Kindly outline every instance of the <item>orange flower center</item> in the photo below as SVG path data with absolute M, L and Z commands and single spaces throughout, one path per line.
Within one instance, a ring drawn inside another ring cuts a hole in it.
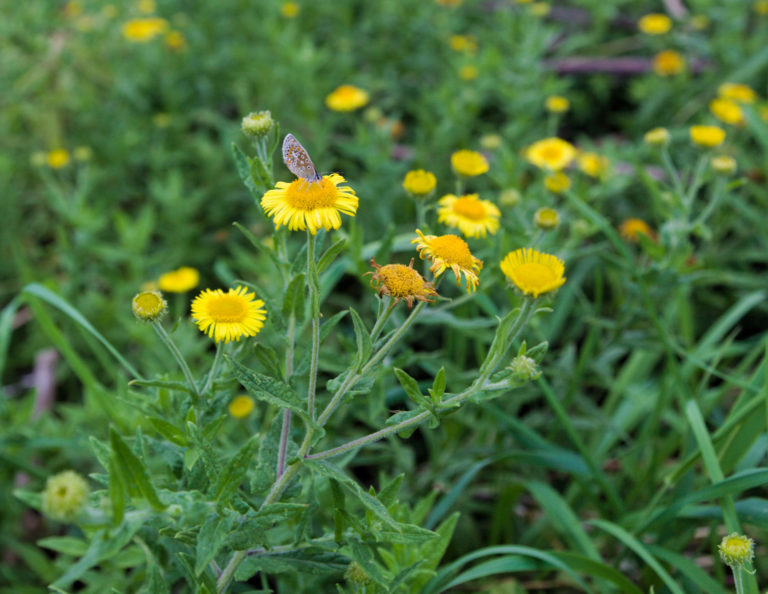
M 452 235 L 445 235 L 433 238 L 430 243 L 433 253 L 436 258 L 441 258 L 450 264 L 456 264 L 462 268 L 472 270 L 473 266 L 473 258 L 466 242 L 458 236 Z
M 421 275 L 415 270 L 407 266 L 399 264 L 390 264 L 381 267 L 377 273 L 393 297 L 400 298 L 411 296 L 422 295 L 425 291 L 425 282 Z
M 247 311 L 247 303 L 242 296 L 224 294 L 211 299 L 208 305 L 208 313 L 211 319 L 217 323 L 224 323 L 241 322 L 245 319 Z
M 550 145 L 543 148 L 541 154 L 542 159 L 548 162 L 557 162 L 563 157 L 561 148 L 557 146 Z
M 460 197 L 453 204 L 453 209 L 455 213 L 472 220 L 483 220 L 486 216 L 486 212 L 482 203 L 477 199 L 470 197 Z

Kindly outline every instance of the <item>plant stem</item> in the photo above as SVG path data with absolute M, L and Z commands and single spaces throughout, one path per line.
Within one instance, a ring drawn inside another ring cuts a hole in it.
M 183 356 L 165 329 L 159 321 L 154 321 L 152 325 L 158 335 L 174 357 L 182 371 L 195 399 L 199 399 L 200 393 L 197 388 L 195 381 L 187 364 Z
M 319 350 L 319 292 L 316 263 L 314 259 L 315 245 L 315 236 L 308 229 L 307 270 L 307 277 L 308 281 L 312 331 L 312 347 L 308 386 L 307 400 L 308 412 L 311 419 L 315 419 L 315 400 L 318 368 Z
M 284 473 L 288 439 L 290 434 L 291 410 L 286 408 L 283 415 L 283 422 L 280 439 L 276 472 L 277 479 Z M 293 370 L 294 343 L 295 335 L 295 315 L 291 313 L 288 323 L 288 343 L 286 351 L 285 372 L 285 380 L 289 383 Z
M 371 343 L 375 343 L 376 340 L 383 329 L 393 310 L 395 305 L 395 301 L 389 298 L 389 302 L 386 308 L 383 313 L 381 311 L 374 326 L 371 332 Z
M 745 590 L 743 581 L 742 570 L 741 566 L 732 567 L 734 576 L 734 582 L 736 589 L 736 594 L 745 594 Z
M 210 370 L 207 377 L 204 385 L 199 393 L 202 397 L 209 390 L 218 371 L 224 349 L 224 342 L 218 342 L 216 345 L 216 353 Z

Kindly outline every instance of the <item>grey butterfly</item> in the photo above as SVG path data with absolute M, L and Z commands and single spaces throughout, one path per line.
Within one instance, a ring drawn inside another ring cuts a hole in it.
M 283 159 L 288 169 L 298 177 L 310 183 L 320 182 L 323 178 L 317 171 L 312 161 L 307 152 L 304 148 L 292 134 L 287 134 L 283 142 L 282 149 Z

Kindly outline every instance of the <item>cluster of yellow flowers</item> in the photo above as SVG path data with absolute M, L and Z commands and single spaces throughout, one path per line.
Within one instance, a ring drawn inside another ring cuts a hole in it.
M 124 38 L 128 41 L 135 43 L 147 43 L 161 36 L 167 48 L 174 51 L 180 51 L 186 48 L 187 42 L 185 37 L 181 31 L 172 29 L 169 23 L 166 19 L 156 16 L 151 16 L 156 10 L 155 0 L 139 0 L 136 5 L 137 10 L 145 16 L 138 18 L 131 19 L 123 23 L 121 31 Z

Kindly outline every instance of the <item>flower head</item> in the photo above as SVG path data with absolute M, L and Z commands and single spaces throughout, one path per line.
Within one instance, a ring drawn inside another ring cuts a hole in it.
M 68 151 L 64 149 L 56 149 L 48 153 L 46 158 L 48 166 L 54 169 L 62 168 L 68 165 L 70 161 L 70 156 Z
M 725 140 L 726 134 L 724 130 L 717 126 L 706 126 L 700 125 L 690 127 L 689 131 L 691 139 L 696 145 L 707 148 L 719 146 Z
M 430 297 L 437 295 L 433 285 L 425 280 L 413 267 L 413 258 L 408 266 L 397 264 L 390 264 L 383 266 L 378 265 L 372 257 L 371 264 L 376 271 L 367 273 L 371 275 L 371 286 L 378 291 L 380 296 L 387 295 L 397 303 L 401 299 L 406 301 L 410 310 L 414 300 L 430 302 Z
M 669 143 L 670 139 L 670 133 L 665 127 L 657 127 L 645 133 L 644 140 L 647 144 L 654 146 L 663 146 Z
M 756 0 L 752 6 L 754 12 L 760 16 L 764 16 L 768 15 L 768 0 Z
M 724 537 L 718 546 L 718 550 L 722 561 L 731 568 L 740 567 L 744 567 L 754 559 L 754 541 L 748 537 L 734 532 Z
M 594 178 L 598 178 L 602 176 L 607 172 L 609 164 L 607 157 L 591 152 L 584 152 L 578 155 L 578 166 L 581 171 L 587 175 Z
M 355 216 L 358 205 L 358 199 L 353 189 L 347 186 L 340 186 L 346 180 L 339 174 L 330 174 L 322 178 L 319 182 L 309 183 L 303 179 L 297 179 L 290 183 L 277 182 L 276 188 L 266 192 L 261 200 L 261 205 L 268 216 L 272 217 L 277 228 L 286 224 L 291 231 L 308 229 L 313 236 L 321 227 L 326 230 L 337 229 L 341 226 L 340 213 Z
M 164 34 L 168 31 L 169 25 L 166 20 L 158 17 L 143 18 L 130 20 L 123 24 L 122 31 L 123 37 L 130 41 L 142 43 L 150 41 L 157 36 Z
M 198 285 L 200 276 L 197 269 L 190 267 L 181 267 L 181 268 L 168 272 L 160 276 L 158 280 L 158 286 L 162 291 L 180 293 L 186 292 L 194 288 Z
M 433 191 L 436 185 L 436 178 L 434 174 L 428 171 L 422 169 L 418 169 L 407 172 L 402 184 L 404 189 L 411 194 L 417 196 L 424 196 Z
M 638 242 L 638 237 L 640 234 L 644 235 L 652 240 L 655 240 L 656 234 L 646 222 L 638 218 L 629 218 L 622 222 L 619 229 L 620 235 L 625 239 L 632 242 Z
M 546 176 L 544 182 L 546 188 L 553 193 L 560 194 L 570 188 L 571 184 L 570 180 L 567 175 L 560 171 L 556 171 Z
M 287 18 L 292 19 L 297 17 L 300 11 L 300 7 L 298 3 L 292 1 L 288 1 L 283 3 L 280 8 L 280 12 L 283 17 Z
M 551 95 L 546 98 L 545 103 L 546 110 L 552 113 L 559 114 L 567 112 L 570 107 L 570 101 L 566 97 L 558 95 Z
M 668 16 L 658 13 L 653 13 L 643 16 L 638 22 L 638 29 L 642 32 L 648 35 L 661 35 L 670 31 L 672 27 L 672 21 Z
M 220 289 L 213 290 L 207 289 L 199 294 L 192 303 L 192 316 L 201 331 L 217 342 L 234 340 L 239 341 L 241 336 L 254 336 L 259 333 L 264 324 L 266 313 L 263 300 L 255 299 L 255 293 L 248 293 L 246 288 L 240 286 L 235 289 L 229 289 L 226 294 Z
M 553 171 L 558 171 L 568 167 L 576 155 L 576 150 L 574 146 L 568 142 L 557 137 L 550 137 L 536 142 L 529 146 L 525 151 L 525 156 L 529 162 L 542 169 Z
M 464 65 L 459 68 L 459 77 L 463 80 L 473 80 L 478 77 L 479 71 L 477 67 L 473 65 Z
M 531 381 L 539 377 L 541 373 L 535 360 L 525 355 L 517 355 L 512 361 L 509 367 L 518 381 L 526 382 Z
M 488 200 L 480 200 L 477 194 L 464 195 L 459 197 L 450 194 L 441 198 L 438 203 L 438 222 L 457 228 L 467 237 L 485 237 L 488 232 L 495 234 L 499 227 L 499 218 L 501 214 L 498 208 Z
M 454 171 L 460 175 L 467 177 L 477 176 L 486 173 L 489 169 L 489 165 L 487 159 L 479 152 L 468 150 L 460 150 L 455 152 L 451 156 L 451 164 Z
M 156 290 L 146 290 L 135 295 L 132 301 L 132 310 L 135 316 L 139 321 L 148 322 L 153 322 L 162 318 L 167 311 L 167 303 L 160 292 Z
M 458 236 L 449 234 L 440 236 L 425 235 L 417 228 L 418 237 L 410 242 L 415 243 L 421 259 L 429 258 L 432 262 L 430 270 L 436 278 L 443 274 L 447 269 L 451 269 L 456 277 L 457 285 L 461 285 L 461 274 L 463 273 L 466 279 L 467 293 L 474 291 L 479 283 L 479 278 L 477 273 L 481 270 L 483 265 L 482 261 L 472 255 L 466 242 Z
M 505 276 L 521 291 L 536 298 L 541 295 L 555 290 L 565 283 L 564 270 L 564 262 L 555 256 L 537 251 L 529 248 L 522 248 L 509 253 L 502 261 L 500 267 Z
M 738 125 L 744 124 L 744 118 L 742 110 L 738 103 L 733 100 L 719 97 L 712 100 L 709 105 L 709 109 L 714 116 L 721 121 L 727 124 Z
M 726 155 L 721 155 L 711 158 L 710 165 L 716 173 L 724 175 L 729 175 L 734 173 L 737 168 L 737 162 L 733 157 Z
M 717 92 L 720 97 L 741 103 L 749 104 L 754 103 L 757 99 L 757 94 L 750 86 L 739 83 L 723 83 L 718 88 Z
M 652 65 L 654 72 L 660 76 L 672 76 L 681 73 L 685 67 L 685 60 L 681 54 L 673 50 L 665 50 L 656 54 L 653 59 Z
M 452 49 L 457 52 L 464 52 L 472 54 L 477 53 L 477 42 L 474 36 L 470 35 L 451 35 L 449 42 Z
M 269 110 L 262 110 L 264 111 L 252 112 L 242 119 L 241 127 L 243 132 L 248 135 L 256 138 L 266 136 L 274 128 L 274 121 Z
M 541 229 L 548 230 L 556 228 L 560 224 L 560 219 L 558 211 L 552 208 L 544 207 L 537 210 L 534 215 L 534 224 Z
M 89 492 L 88 484 L 82 476 L 70 469 L 52 476 L 47 479 L 42 501 L 42 507 L 45 514 L 50 518 L 61 521 L 70 521 L 74 519 L 83 507 Z
M 253 411 L 255 404 L 253 399 L 247 395 L 239 395 L 229 404 L 228 409 L 231 416 L 237 419 L 241 419 L 246 417 Z
M 342 85 L 329 94 L 325 100 L 326 106 L 331 110 L 340 112 L 353 111 L 366 105 L 369 100 L 369 96 L 367 92 L 359 88 L 352 85 Z

